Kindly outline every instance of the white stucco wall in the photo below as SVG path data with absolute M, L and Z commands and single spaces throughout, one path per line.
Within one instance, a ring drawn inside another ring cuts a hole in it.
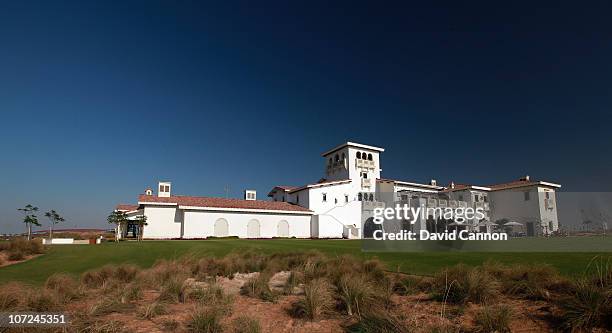
M 178 210 L 176 206 L 155 206 L 147 205 L 144 209 L 144 214 L 147 218 L 147 224 L 144 228 L 143 233 L 143 238 L 150 239 L 166 239 L 179 238 L 181 237 L 182 223 L 182 211 Z
M 219 219 L 225 219 L 228 223 L 229 228 L 228 232 L 228 236 L 237 236 L 241 238 L 248 238 L 247 227 L 250 221 L 254 220 L 258 222 L 260 227 L 259 232 L 259 238 L 266 238 L 279 237 L 279 231 L 278 227 L 280 221 L 286 221 L 289 225 L 289 237 L 304 238 L 310 238 L 311 235 L 310 230 L 311 215 L 284 214 L 243 212 L 209 211 L 187 210 L 184 213 L 184 231 L 183 238 L 204 238 L 214 236 L 214 224 Z

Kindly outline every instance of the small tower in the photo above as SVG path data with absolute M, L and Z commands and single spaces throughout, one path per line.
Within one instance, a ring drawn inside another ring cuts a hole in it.
M 247 200 L 252 201 L 256 200 L 256 191 L 254 190 L 245 190 L 244 193 L 244 199 Z
M 153 194 L 153 190 L 149 187 L 147 187 L 144 192 L 146 194 L 144 195 L 151 196 Z
M 158 197 L 170 197 L 171 195 L 171 182 L 159 182 L 158 185 Z

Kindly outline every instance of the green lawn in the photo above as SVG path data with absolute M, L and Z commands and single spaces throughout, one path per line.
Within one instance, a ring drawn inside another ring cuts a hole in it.
M 0 268 L 0 283 L 17 280 L 28 283 L 39 284 L 45 281 L 47 277 L 56 272 L 65 272 L 73 274 L 79 274 L 87 270 L 111 263 L 133 263 L 143 267 L 149 267 L 159 258 L 173 258 L 189 253 L 220 256 L 234 250 L 253 248 L 269 253 L 284 251 L 303 251 L 315 249 L 331 255 L 348 253 L 363 257 L 376 256 L 385 262 L 390 270 L 399 270 L 403 272 L 424 275 L 433 274 L 442 267 L 462 263 L 473 265 L 478 265 L 489 259 L 507 263 L 544 263 L 552 265 L 565 275 L 579 275 L 584 273 L 591 259 L 597 255 L 612 258 L 612 253 L 600 254 L 592 252 L 588 253 L 572 253 L 568 252 L 550 253 L 525 252 L 513 253 L 440 252 L 384 253 L 365 253 L 361 251 L 361 243 L 357 240 L 297 240 L 293 239 L 263 240 L 249 240 L 228 239 L 224 240 L 188 241 L 158 241 L 107 243 L 100 245 L 75 245 L 53 246 L 47 254 L 23 263 Z M 536 239 L 528 242 L 546 241 Z M 585 242 L 593 241 L 586 238 Z M 606 242 L 612 241 L 609 237 Z

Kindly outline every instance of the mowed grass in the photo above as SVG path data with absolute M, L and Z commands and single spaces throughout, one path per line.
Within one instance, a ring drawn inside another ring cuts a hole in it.
M 362 252 L 360 240 L 309 240 L 287 239 L 260 240 L 217 239 L 219 240 L 205 240 L 157 241 L 106 243 L 99 245 L 58 245 L 50 247 L 48 253 L 29 261 L 0 268 L 0 283 L 15 281 L 40 285 L 53 273 L 66 273 L 76 275 L 88 270 L 109 264 L 130 263 L 146 268 L 151 266 L 158 259 L 176 258 L 186 254 L 222 256 L 230 252 L 250 248 L 267 253 L 317 250 L 329 255 L 351 254 L 363 258 L 377 257 L 384 262 L 389 270 L 420 275 L 432 275 L 444 267 L 462 263 L 473 266 L 481 264 L 488 260 L 498 261 L 507 264 L 549 264 L 556 268 L 563 274 L 569 276 L 577 276 L 585 273 L 589 264 L 594 257 L 612 258 L 612 253 L 533 252 L 501 253 L 453 252 L 378 253 Z M 535 250 L 537 242 L 547 241 L 544 239 L 523 240 L 525 246 L 532 246 Z M 585 238 L 570 241 L 592 242 L 600 240 Z M 601 239 L 607 243 L 612 239 Z

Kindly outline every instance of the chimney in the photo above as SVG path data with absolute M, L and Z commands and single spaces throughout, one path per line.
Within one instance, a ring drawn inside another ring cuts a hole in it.
M 524 181 L 530 182 L 528 181 L 530 181 L 530 177 L 531 176 L 527 175 L 519 180 Z
M 158 197 L 170 197 L 171 195 L 171 182 L 159 182 L 158 185 Z
M 431 179 L 430 184 L 432 186 L 437 186 L 437 181 L 435 179 Z
M 456 188 L 455 187 L 455 183 L 452 181 L 451 180 L 450 187 L 452 189 Z
M 256 191 L 254 190 L 245 190 L 244 193 L 244 199 L 247 200 L 252 201 L 256 200 Z

